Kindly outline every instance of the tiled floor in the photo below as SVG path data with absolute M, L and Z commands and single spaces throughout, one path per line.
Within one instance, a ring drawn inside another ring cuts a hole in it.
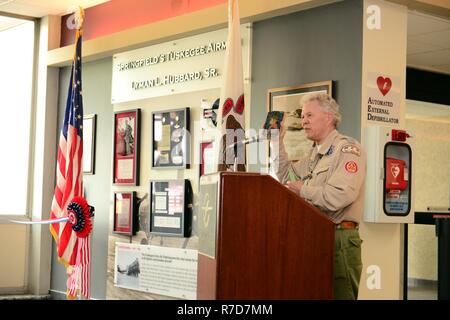
M 412 279 L 408 279 L 408 300 L 437 300 L 437 282 L 433 281 L 420 280 Z
M 50 295 L 42 295 L 38 296 L 34 295 L 29 295 L 23 294 L 25 295 L 0 295 L 0 300 L 48 300 L 50 299 Z
M 420 280 L 414 279 L 408 279 L 408 300 L 437 300 L 437 282 L 435 281 Z M 0 300 L 44 300 L 51 299 L 50 295 L 35 296 L 29 295 L 0 295 Z

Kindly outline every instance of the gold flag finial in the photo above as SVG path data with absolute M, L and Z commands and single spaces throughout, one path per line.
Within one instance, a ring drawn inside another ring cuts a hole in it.
M 76 26 L 76 29 L 81 30 L 83 25 L 85 14 L 84 10 L 80 5 L 77 10 L 74 13 L 74 18 Z
M 80 6 L 71 6 L 66 12 L 71 15 L 67 18 L 66 25 L 69 30 L 75 30 L 73 29 L 80 31 L 82 30 L 85 14 L 84 9 Z

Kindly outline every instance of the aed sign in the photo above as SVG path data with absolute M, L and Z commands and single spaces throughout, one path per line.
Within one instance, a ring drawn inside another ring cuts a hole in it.
M 181 39 L 113 55 L 112 90 L 112 104 L 179 93 L 209 89 L 221 87 L 224 61 L 227 44 L 228 28 Z M 241 26 L 244 78 L 248 78 L 249 45 L 250 31 L 249 24 Z
M 395 76 L 388 75 L 372 72 L 368 72 L 367 89 L 366 104 L 363 108 L 363 112 L 367 121 L 367 124 L 374 125 L 398 126 L 400 122 L 400 78 Z

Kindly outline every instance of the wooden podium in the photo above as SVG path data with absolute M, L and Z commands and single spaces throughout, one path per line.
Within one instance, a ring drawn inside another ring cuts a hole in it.
M 333 299 L 334 232 L 336 226 L 322 212 L 302 199 L 270 176 L 251 173 L 222 172 L 202 177 L 200 185 L 200 199 L 197 217 L 198 223 L 199 247 L 197 285 L 197 299 Z

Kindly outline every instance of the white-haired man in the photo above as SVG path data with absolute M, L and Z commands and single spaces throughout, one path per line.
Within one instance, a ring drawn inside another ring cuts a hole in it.
M 366 170 L 366 161 L 365 154 L 360 145 L 355 139 L 342 135 L 337 131 L 337 127 L 341 120 L 339 106 L 333 98 L 323 93 L 316 93 L 305 96 L 301 103 L 302 113 L 301 117 L 303 129 L 307 138 L 314 142 L 308 155 L 298 162 L 289 162 L 283 141 L 286 130 L 282 125 L 280 136 L 279 151 L 279 165 L 277 175 L 280 181 L 297 194 L 326 213 L 336 225 L 335 242 L 334 290 L 334 299 L 357 299 L 360 278 L 362 269 L 361 252 L 361 240 L 359 235 L 358 226 L 363 214 L 364 202 L 364 182 Z M 297 176 L 298 180 L 289 182 L 292 171 Z

